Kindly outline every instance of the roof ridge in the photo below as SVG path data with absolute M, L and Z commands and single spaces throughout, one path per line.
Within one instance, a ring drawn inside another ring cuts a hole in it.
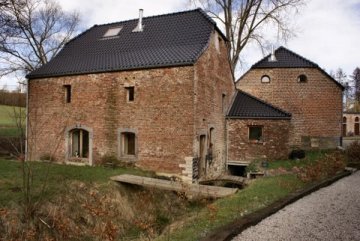
M 285 46 L 278 46 L 280 47 L 276 49 L 275 52 L 281 49 L 283 49 L 289 52 L 297 57 L 298 57 L 303 60 L 306 61 L 307 61 L 319 68 L 320 68 L 319 65 L 312 61 L 306 58 L 301 55 L 296 53 L 291 50 L 288 50 L 290 49 L 283 47 Z
M 296 57 L 308 62 L 312 65 L 314 65 L 313 69 L 314 68 L 320 68 L 317 64 L 310 60 L 304 57 L 299 54 L 296 53 L 281 45 L 274 51 L 276 56 L 276 52 L 277 52 L 282 49 L 290 53 Z M 255 67 L 256 67 L 256 65 L 263 61 L 264 61 L 270 57 L 271 55 L 271 53 L 270 53 L 258 61 L 253 64 L 250 68 L 251 69 Z
M 236 89 L 239 91 L 237 92 L 240 92 L 257 101 L 261 102 L 261 103 L 266 105 L 276 110 L 277 111 L 281 112 L 286 115 L 290 117 L 292 116 L 292 114 L 278 107 L 273 105 L 274 104 L 270 104 L 270 103 L 263 100 L 244 91 L 240 89 Z
M 143 20 L 146 19 L 158 17 L 162 17 L 176 15 L 193 12 L 197 11 L 201 12 L 202 10 L 201 8 L 196 8 L 194 9 L 186 10 L 178 12 L 166 13 L 162 14 L 154 15 L 143 17 Z M 115 22 L 100 24 L 99 24 L 94 25 L 100 27 L 103 26 L 114 25 L 138 20 L 138 18 L 134 18 L 132 19 L 124 20 Z M 199 11 L 200 9 L 201 11 Z

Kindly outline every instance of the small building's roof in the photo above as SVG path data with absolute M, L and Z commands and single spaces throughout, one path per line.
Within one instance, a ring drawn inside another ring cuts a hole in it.
M 291 114 L 284 111 L 279 108 L 274 106 L 247 93 L 238 89 L 235 98 L 229 111 L 227 116 L 228 118 L 247 119 L 291 119 Z
M 289 50 L 282 46 L 279 47 L 279 48 L 274 51 L 275 57 L 276 57 L 276 61 L 269 61 L 271 54 L 268 55 L 253 65 L 251 68 L 255 69 L 256 68 L 319 68 L 319 66 L 313 62 Z
M 344 86 L 338 82 L 330 75 L 315 63 L 292 51 L 282 46 L 281 46 L 273 52 L 277 61 L 270 61 L 271 53 L 253 65 L 252 66 L 249 71 L 248 71 L 242 76 L 238 80 L 238 81 L 242 79 L 247 73 L 253 69 L 279 68 L 316 68 L 333 81 L 344 91 Z
M 349 114 L 360 115 L 360 112 L 356 111 L 344 111 L 343 114 Z
M 190 65 L 195 63 L 199 57 L 207 47 L 209 42 L 212 30 L 216 29 L 223 38 L 226 39 L 219 29 L 216 27 L 216 23 L 201 9 L 193 10 L 143 18 L 143 31 L 139 32 L 133 32 L 138 23 L 138 19 L 131 20 L 101 25 L 95 25 L 66 44 L 59 54 L 48 63 L 26 76 L 30 79 L 38 78 L 103 72 L 160 67 Z M 110 29 L 119 34 L 111 37 L 103 36 Z M 119 32 L 115 30 L 113 28 L 122 28 Z

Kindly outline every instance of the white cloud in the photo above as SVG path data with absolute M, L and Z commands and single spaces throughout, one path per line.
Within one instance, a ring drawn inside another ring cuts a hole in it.
M 360 51 L 360 0 L 310 0 L 300 13 L 295 20 L 298 32 L 296 37 L 290 40 L 285 46 L 297 53 L 309 59 L 328 71 L 341 67 L 349 76 L 355 68 L 360 65 L 359 55 Z M 260 51 L 253 47 L 247 49 L 244 56 L 248 63 L 252 64 L 263 57 Z
M 66 10 L 77 10 L 82 16 L 86 25 L 91 26 L 95 24 L 101 24 L 137 18 L 138 16 L 138 9 L 144 9 L 144 17 L 149 16 L 169 13 L 172 12 L 180 11 L 186 7 L 185 0 L 155 0 L 151 1 L 137 0 L 128 1 L 124 0 L 85 0 L 78 1 L 70 0 L 61 0 L 61 6 Z
M 308 4 L 303 8 L 298 16 L 294 19 L 298 32 L 297 36 L 289 41 L 285 46 L 297 53 L 315 62 L 327 70 L 334 70 L 341 66 L 349 76 L 358 65 L 360 67 L 359 55 L 360 51 L 360 0 L 308 0 Z M 65 10 L 76 10 L 80 12 L 84 21 L 85 29 L 95 24 L 101 24 L 137 18 L 139 8 L 144 8 L 144 17 L 185 10 L 190 5 L 187 5 L 188 0 L 154 0 L 150 1 L 138 0 L 129 1 L 121 0 L 80 0 L 76 1 L 72 0 L 63 0 L 58 1 Z M 263 57 L 261 51 L 255 46 L 249 46 L 244 52 L 242 58 L 248 63 L 244 68 L 249 67 Z M 7 80 L 7 85 L 16 85 L 16 81 Z

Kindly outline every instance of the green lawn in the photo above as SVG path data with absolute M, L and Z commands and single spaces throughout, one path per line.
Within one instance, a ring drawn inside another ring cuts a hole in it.
M 66 165 L 36 162 L 29 162 L 26 164 L 30 166 L 33 174 L 33 183 L 34 193 L 39 192 L 44 182 L 46 182 L 47 187 L 45 195 L 50 197 L 57 193 L 60 194 L 65 186 L 64 183 L 69 183 L 73 181 L 80 181 L 86 183 L 97 184 L 101 184 L 109 181 L 109 177 L 126 173 L 138 175 L 151 175 L 151 173 L 142 171 L 137 169 L 128 168 L 109 168 L 101 167 L 79 166 Z M 8 205 L 15 201 L 16 202 L 20 200 L 21 196 L 22 180 L 21 163 L 16 161 L 0 160 L 0 206 Z
M 312 184 L 317 181 L 303 181 L 298 173 L 290 172 L 251 180 L 247 186 L 234 195 L 213 201 L 196 198 L 190 202 L 190 206 L 175 215 L 168 211 L 175 206 L 175 201 L 178 202 L 177 206 L 187 205 L 188 201 L 182 197 L 165 201 L 171 206 L 167 207 L 163 203 L 155 209 L 156 222 L 161 223 L 160 233 L 171 219 L 171 232 L 165 230 L 159 237 L 149 236 L 148 240 L 190 240 L 199 240 L 207 235 L 215 229 L 232 222 L 238 218 L 260 209 L 300 189 Z M 101 167 L 73 166 L 36 162 L 29 162 L 33 175 L 33 193 L 37 194 L 45 182 L 47 186 L 46 192 L 43 196 L 50 203 L 64 193 L 68 193 L 65 189 L 74 185 L 85 184 L 89 189 L 94 188 L 103 192 L 98 197 L 110 197 L 109 192 L 115 192 L 111 187 L 109 177 L 125 173 L 140 175 L 152 176 L 154 174 L 131 168 L 117 168 L 113 169 Z M 10 208 L 18 205 L 22 199 L 22 187 L 21 162 L 0 160 L 0 208 Z M 130 201 L 129 205 L 135 205 L 136 209 L 142 210 L 136 218 L 137 229 L 148 230 L 148 220 L 141 213 L 148 211 L 149 207 L 165 197 L 169 192 L 160 191 L 154 192 L 150 191 L 155 198 L 146 198 L 141 190 L 137 193 L 142 197 L 130 197 L 131 191 L 127 195 Z M 318 159 L 324 160 L 332 152 L 319 151 L 307 152 L 307 158 L 299 161 L 288 160 L 271 162 L 269 169 L 281 168 L 290 170 L 294 167 L 311 167 L 318 163 L 324 163 Z M 90 196 L 83 195 L 79 200 L 84 199 L 77 208 L 78 216 L 86 216 L 86 207 L 93 198 L 90 191 Z M 137 206 L 135 200 L 142 200 L 141 205 Z M 97 206 L 104 202 L 99 198 L 99 203 L 93 204 Z M 114 217 L 108 217 L 116 225 Z M 136 237 L 144 231 L 136 231 Z M 69 208 L 70 202 L 63 206 Z M 128 229 L 126 235 L 132 232 Z M 107 211 L 109 207 L 102 207 Z
M 185 241 L 200 240 L 215 229 L 232 222 L 236 219 L 262 208 L 298 190 L 303 188 L 312 183 L 302 181 L 296 174 L 289 172 L 290 173 L 266 177 L 252 180 L 248 186 L 231 197 L 220 199 L 198 212 L 191 214 L 189 220 L 175 231 L 169 234 L 165 233 L 156 240 L 164 240 Z M 301 160 L 285 160 L 271 161 L 269 164 L 269 169 L 274 169 L 281 168 L 290 170 L 294 167 L 300 167 L 311 166 L 318 162 L 319 159 L 324 157 L 326 153 L 332 153 L 328 151 L 311 151 L 306 153 L 306 158 Z
M 0 137 L 18 136 L 19 132 L 19 131 L 17 127 L 16 128 L 16 123 L 14 117 L 14 110 L 15 110 L 17 114 L 21 111 L 24 113 L 22 118 L 25 118 L 25 108 L 17 107 L 10 106 L 0 105 Z M 23 124 L 25 124 L 25 120 L 23 120 Z

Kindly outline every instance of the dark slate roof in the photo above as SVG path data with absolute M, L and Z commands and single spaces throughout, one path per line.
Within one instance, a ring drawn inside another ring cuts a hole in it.
M 281 46 L 274 51 L 275 56 L 277 61 L 269 61 L 271 54 L 268 55 L 253 65 L 248 72 L 252 69 L 275 68 L 316 68 L 333 81 L 344 91 L 344 86 L 338 82 L 330 75 L 315 63 L 301 56 L 282 46 Z M 247 71 L 244 75 L 239 78 L 240 81 L 247 73 Z
M 291 114 L 284 111 L 249 94 L 241 90 L 237 90 L 236 96 L 229 111 L 227 116 L 228 118 L 249 119 L 291 119 Z
M 32 72 L 27 76 L 29 79 L 36 78 L 81 74 L 103 72 L 124 70 L 149 68 L 170 66 L 189 65 L 194 64 L 208 45 L 211 32 L 215 29 L 226 39 L 219 29 L 216 27 L 216 23 L 201 9 L 142 18 L 144 27 L 143 32 L 131 32 L 137 25 L 138 19 L 131 20 L 102 25 L 96 25 L 86 31 L 66 44 L 56 57 L 52 59 L 49 63 Z M 103 38 L 103 36 L 108 29 L 122 25 L 122 29 L 117 37 L 109 38 Z
M 282 47 L 280 47 L 274 51 L 276 58 L 277 61 L 269 61 L 271 54 L 268 55 L 253 65 L 251 68 L 318 68 L 319 66 L 313 62 L 281 46 Z

